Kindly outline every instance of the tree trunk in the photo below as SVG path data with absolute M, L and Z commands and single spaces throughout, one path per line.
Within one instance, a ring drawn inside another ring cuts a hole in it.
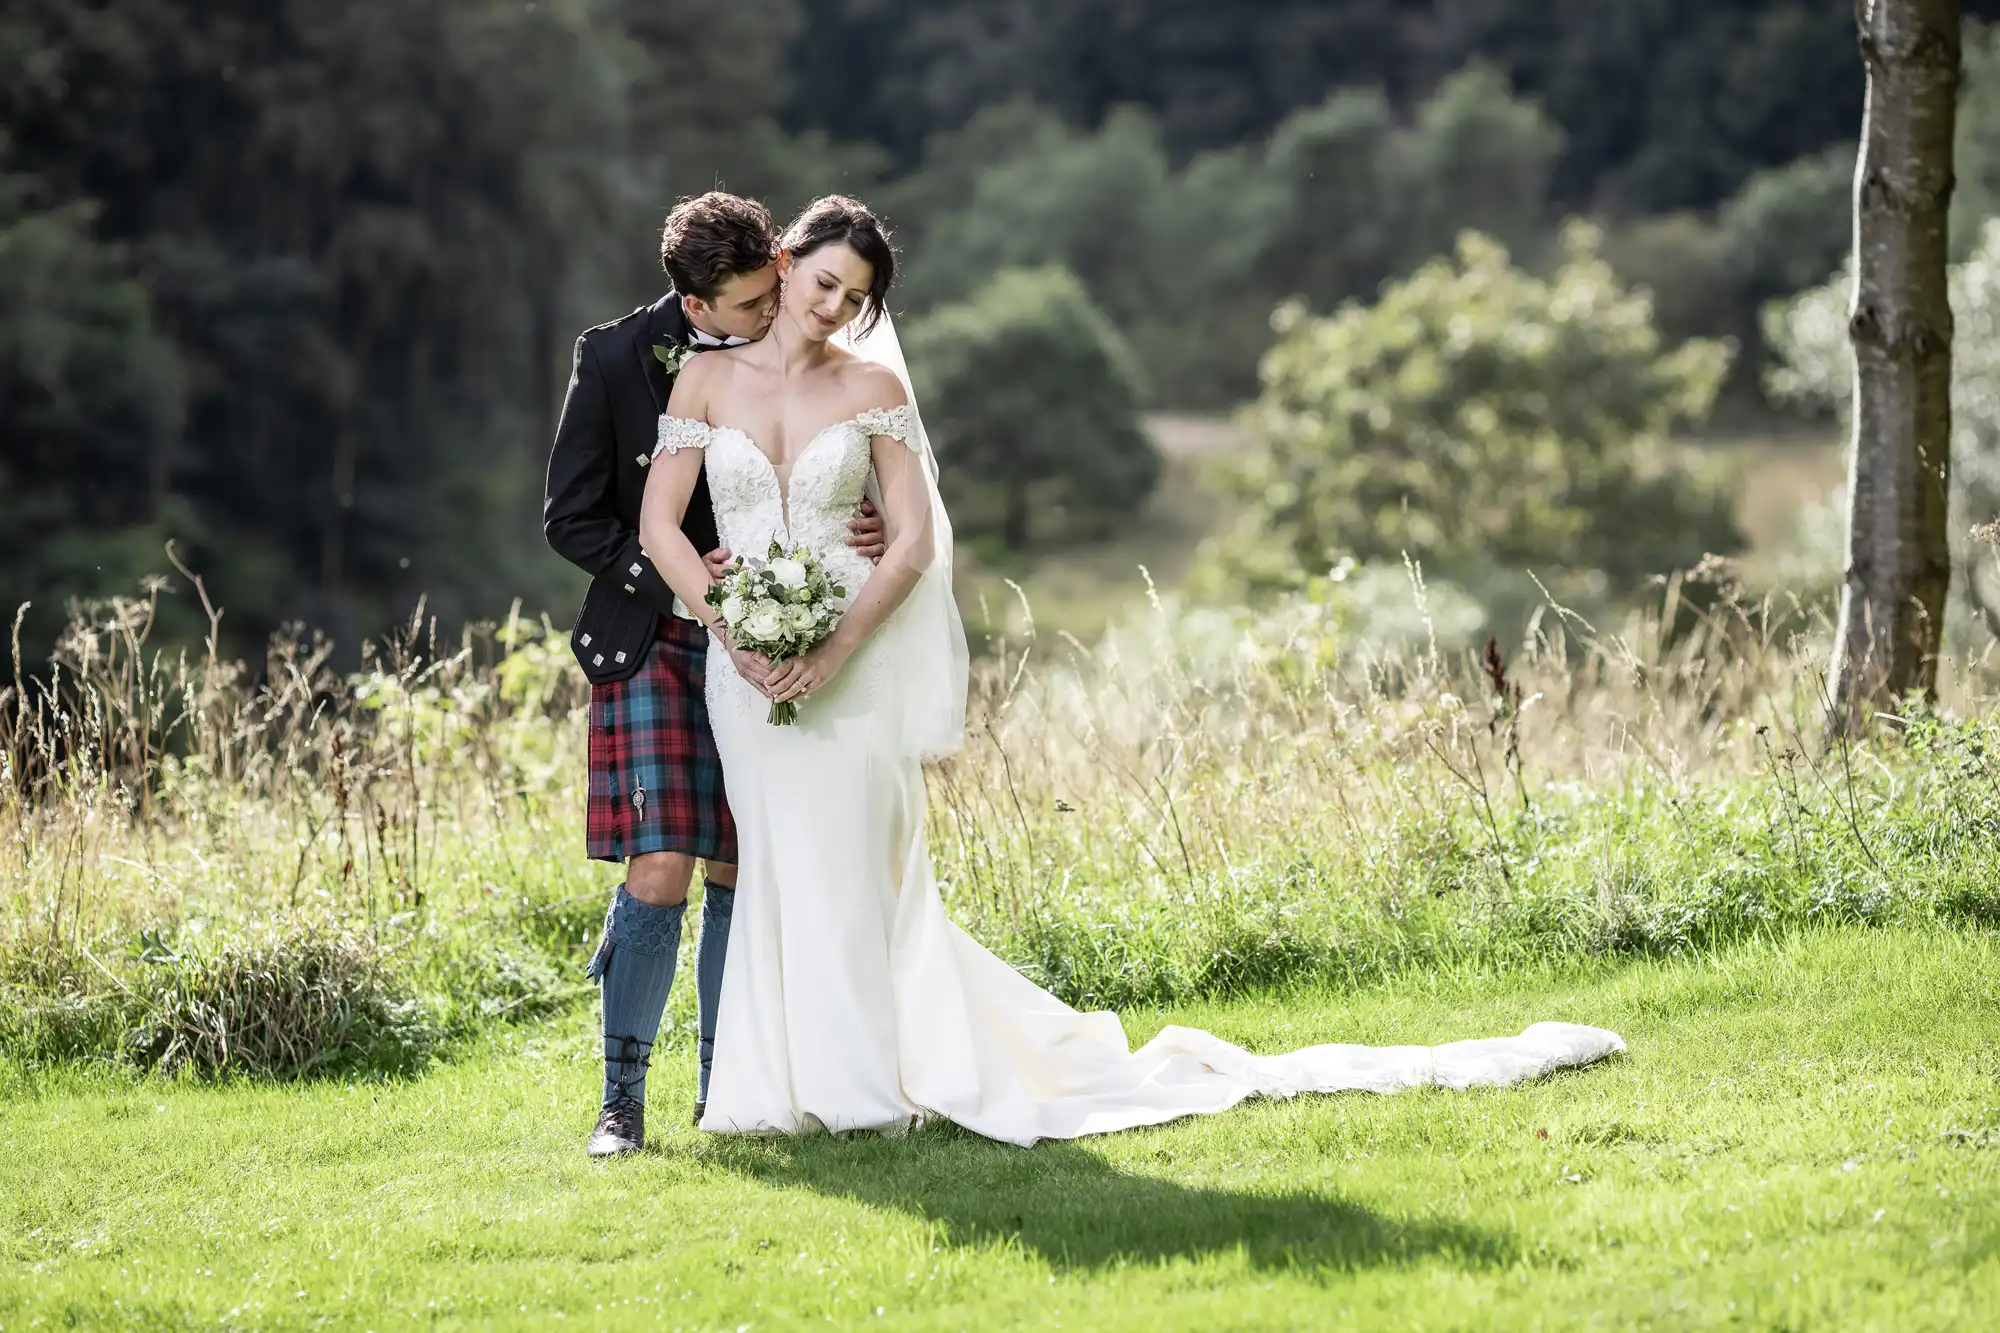
M 1831 674 L 1837 726 L 1852 726 L 1870 706 L 1894 707 L 1907 690 L 1933 694 L 1950 564 L 1947 524 L 1952 321 L 1946 282 L 1948 220 L 1960 55 L 1959 0 L 1856 0 L 1860 47 L 1867 74 L 1867 100 L 1855 188 L 1855 244 L 1857 275 L 1849 325 L 1856 363 L 1846 570 Z

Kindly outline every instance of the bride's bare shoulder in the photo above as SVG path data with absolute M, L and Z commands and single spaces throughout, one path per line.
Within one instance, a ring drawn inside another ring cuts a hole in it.
M 854 357 L 843 369 L 847 391 L 845 395 L 856 412 L 904 405 L 909 400 L 902 381 L 893 370 L 876 362 Z

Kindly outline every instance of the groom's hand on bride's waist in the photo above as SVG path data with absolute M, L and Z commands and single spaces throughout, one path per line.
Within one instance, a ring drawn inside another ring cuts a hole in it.
M 733 557 L 732 553 L 727 547 L 719 547 L 702 558 L 712 584 L 723 582 Z
M 856 519 L 850 520 L 848 545 L 859 554 L 873 562 L 879 562 L 886 551 L 886 526 L 874 505 L 863 499 Z

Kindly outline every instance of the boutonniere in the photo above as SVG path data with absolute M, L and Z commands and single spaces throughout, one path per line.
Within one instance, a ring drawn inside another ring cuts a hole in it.
M 669 375 L 677 375 L 697 351 L 692 345 L 678 345 L 652 344 L 652 352 L 662 364 Z

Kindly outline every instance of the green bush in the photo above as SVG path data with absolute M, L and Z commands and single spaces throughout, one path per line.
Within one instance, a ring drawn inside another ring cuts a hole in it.
M 909 356 L 941 463 L 941 479 L 954 501 L 959 532 L 996 531 L 1011 551 L 1020 549 L 1053 521 L 1074 530 L 1130 511 L 1150 494 L 1160 474 L 1160 460 L 1138 417 L 1143 380 L 1127 346 L 1071 273 L 1054 268 L 1002 271 L 967 301 L 938 310 L 909 330 Z
M 1239 571 L 1236 583 L 1304 582 L 1349 552 L 1365 560 L 1410 558 L 1448 579 L 1516 568 L 1602 571 L 1613 590 L 1639 588 L 1649 576 L 1695 565 L 1705 553 L 1738 546 L 1728 497 L 1714 481 L 1693 475 L 1666 446 L 1668 429 L 1706 414 L 1728 363 L 1727 346 L 1693 339 L 1672 350 L 1663 347 L 1647 296 L 1624 288 L 1599 256 L 1596 231 L 1576 223 L 1565 233 L 1565 260 L 1548 279 L 1515 268 L 1500 245 L 1472 233 L 1462 238 L 1455 261 L 1438 260 L 1385 290 L 1381 300 L 1316 319 L 1294 309 L 1286 336 L 1263 362 L 1263 393 L 1246 418 L 1263 446 L 1233 474 L 1247 528 L 1215 556 Z
M 243 1074 L 286 1078 L 333 1071 L 412 1072 L 426 1063 L 442 1034 L 433 1014 L 364 937 L 296 925 L 211 948 L 156 955 L 141 974 L 143 1015 L 127 1036 L 127 1051 L 139 1067 L 162 1072 L 189 1071 L 204 1078 Z

